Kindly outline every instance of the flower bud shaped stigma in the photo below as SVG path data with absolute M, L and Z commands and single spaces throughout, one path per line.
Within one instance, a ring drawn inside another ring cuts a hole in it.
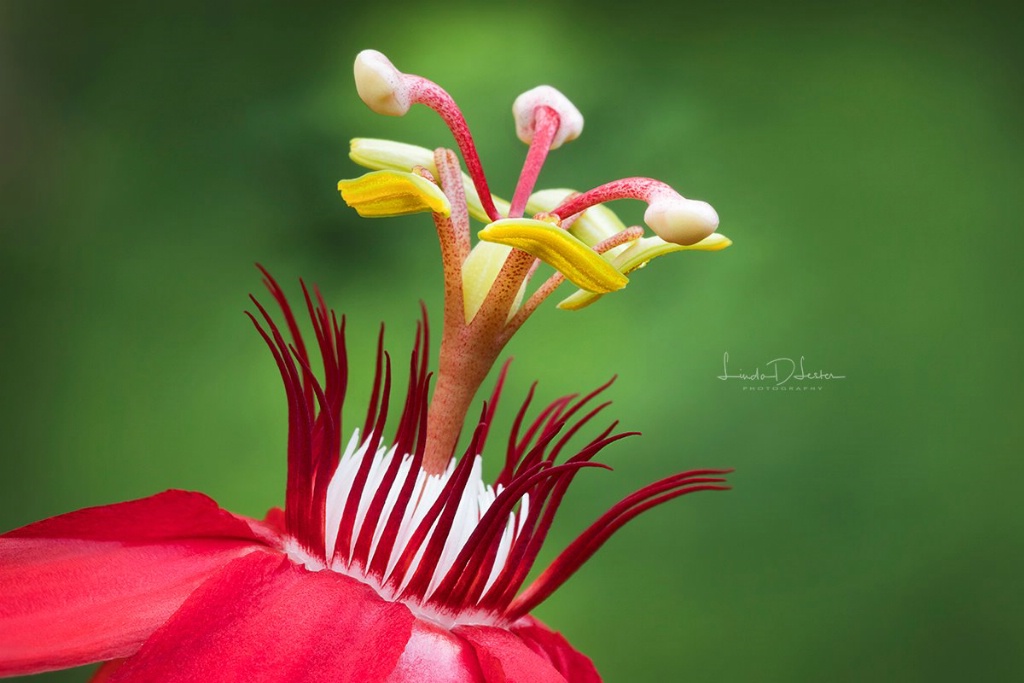
M 385 55 L 375 50 L 364 50 L 358 54 L 354 64 L 354 76 L 358 94 L 365 104 L 376 113 L 388 116 L 404 116 L 411 106 L 410 93 L 404 76 Z
M 649 206 L 645 213 L 645 221 L 657 235 L 666 241 L 682 245 L 695 244 L 715 232 L 719 223 L 717 212 L 706 202 L 686 199 L 665 183 L 648 178 L 633 177 L 611 182 L 566 200 L 551 211 L 563 218 L 570 217 L 598 204 L 619 199 L 637 199 L 647 202 Z
M 644 215 L 644 221 L 660 237 L 665 241 L 685 246 L 693 245 L 710 236 L 717 228 L 719 221 L 717 213 L 711 205 L 703 201 L 686 199 L 678 195 L 655 200 L 648 207 Z
M 552 86 L 541 85 L 523 93 L 516 98 L 512 106 L 517 137 L 526 144 L 532 144 L 538 127 L 537 112 L 543 108 L 552 110 L 558 117 L 554 133 L 549 144 L 549 149 L 558 149 L 563 143 L 576 139 L 581 134 L 584 124 L 583 116 L 567 97 Z
M 424 104 L 439 114 L 451 131 L 460 150 L 487 214 L 493 221 L 500 217 L 494 205 L 473 140 L 461 111 L 447 92 L 436 84 L 422 77 L 403 73 L 396 68 L 385 55 L 375 50 L 364 50 L 357 55 L 354 70 L 359 95 L 371 110 L 389 116 L 403 116 L 413 103 Z

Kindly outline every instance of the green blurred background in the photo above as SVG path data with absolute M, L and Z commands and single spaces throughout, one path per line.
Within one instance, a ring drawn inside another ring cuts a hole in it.
M 591 656 L 608 681 L 1007 681 L 1024 674 L 1022 599 L 1020 292 L 1022 141 L 1021 43 L 1014 20 L 993 6 L 706 3 L 692 5 L 557 3 L 529 10 L 399 2 L 354 9 L 343 4 L 23 2 L 0 2 L 0 280 L 2 303 L 0 527 L 175 487 L 206 491 L 228 509 L 256 516 L 283 499 L 285 406 L 273 362 L 242 313 L 260 281 L 252 263 L 265 263 L 296 295 L 298 276 L 317 282 L 350 322 L 353 423 L 368 386 L 373 333 L 383 319 L 396 357 L 405 357 L 420 298 L 439 316 L 440 272 L 429 218 L 363 222 L 336 196 L 335 181 L 360 172 L 345 156 L 350 136 L 386 137 L 427 146 L 450 145 L 445 127 L 425 108 L 398 120 L 372 115 L 354 94 L 350 62 L 359 49 L 376 46 L 402 68 L 442 83 L 464 107 L 495 191 L 510 196 L 526 148 L 515 139 L 508 108 L 516 94 L 543 81 L 561 88 L 587 116 L 584 135 L 552 155 L 539 185 L 586 188 L 617 177 L 650 174 L 715 205 L 735 246 L 720 254 L 678 254 L 635 274 L 628 289 L 576 314 L 544 308 L 508 348 L 516 358 L 504 417 L 535 378 L 544 397 L 591 388 L 616 372 L 614 416 L 646 435 L 605 452 L 617 472 L 582 476 L 549 546 L 549 557 L 618 498 L 657 477 L 692 467 L 735 466 L 733 492 L 692 496 L 649 513 L 620 534 L 537 613 Z M 725 352 L 747 371 L 783 355 L 847 377 L 806 392 L 758 392 L 718 377 Z M 82 670 L 41 676 L 38 681 L 85 680 Z M 620 203 L 621 216 L 639 222 L 643 206 Z

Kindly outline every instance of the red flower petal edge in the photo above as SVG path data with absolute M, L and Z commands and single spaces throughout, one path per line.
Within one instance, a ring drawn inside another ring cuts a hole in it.
M 202 681 L 275 681 L 281 683 L 383 681 L 390 675 L 410 638 L 414 617 L 405 605 L 383 601 L 371 589 L 353 579 L 331 572 L 310 572 L 283 557 L 256 553 L 237 559 L 193 593 L 173 617 L 150 638 L 140 651 L 111 676 L 110 683 L 129 681 L 161 681 L 167 683 Z
M 132 654 L 157 627 L 164 623 L 197 586 L 235 559 L 264 545 L 246 522 L 217 507 L 216 503 L 202 494 L 171 490 L 143 500 L 81 510 L 29 525 L 0 536 L 0 675 L 8 676 L 69 667 Z

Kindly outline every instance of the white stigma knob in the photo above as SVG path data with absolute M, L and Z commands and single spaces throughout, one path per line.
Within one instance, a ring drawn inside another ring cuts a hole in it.
M 656 199 L 649 204 L 644 216 L 645 221 L 657 235 L 665 241 L 681 245 L 692 245 L 711 235 L 718 228 L 719 220 L 717 212 L 707 202 L 687 199 L 677 196 Z
M 532 144 L 535 130 L 535 112 L 539 107 L 546 106 L 555 111 L 559 117 L 559 126 L 551 145 L 551 149 L 556 149 L 566 142 L 577 138 L 582 131 L 584 122 L 582 115 L 566 96 L 552 86 L 542 85 L 520 94 L 513 103 L 513 111 L 518 139 L 527 144 Z
M 405 79 L 405 75 L 397 69 L 385 55 L 377 50 L 362 50 L 357 56 L 354 65 L 355 82 L 359 96 L 370 109 L 379 114 L 390 116 L 403 116 L 411 107 L 411 98 Z

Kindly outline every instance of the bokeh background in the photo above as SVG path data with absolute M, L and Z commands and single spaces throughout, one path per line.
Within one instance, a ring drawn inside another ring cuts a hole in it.
M 509 196 L 526 149 L 514 137 L 508 106 L 516 94 L 543 81 L 561 87 L 587 116 L 583 137 L 553 154 L 539 185 L 586 188 L 623 175 L 651 175 L 715 204 L 735 246 L 723 253 L 675 255 L 637 273 L 627 289 L 578 314 L 544 308 L 508 347 L 515 360 L 504 417 L 535 378 L 546 398 L 595 386 L 616 372 L 614 417 L 645 434 L 605 452 L 617 471 L 580 477 L 549 546 L 549 557 L 618 498 L 653 479 L 690 467 L 735 466 L 733 492 L 692 496 L 649 513 L 619 534 L 538 613 L 593 658 L 608 681 L 1010 681 L 1024 676 L 1021 479 L 1021 317 L 1022 43 L 1012 16 L 989 4 L 816 4 L 556 2 L 532 9 L 450 3 L 141 3 L 0 1 L 0 435 L 0 528 L 9 529 L 48 515 L 177 488 L 204 490 L 230 510 L 257 516 L 283 499 L 285 406 L 273 362 L 243 314 L 262 262 L 296 293 L 299 276 L 319 283 L 330 303 L 349 315 L 353 413 L 367 391 L 375 326 L 385 320 L 393 354 L 407 353 L 420 298 L 439 315 L 440 281 L 435 239 L 428 219 L 361 221 L 338 199 L 334 182 L 360 172 L 345 156 L 351 136 L 387 137 L 430 147 L 451 144 L 447 131 L 426 108 L 397 120 L 374 115 L 356 98 L 349 68 L 359 48 L 381 48 L 401 68 L 439 81 L 462 103 L 496 192 Z M 777 357 L 806 357 L 808 366 L 846 376 L 803 392 L 753 391 L 753 385 L 719 379 L 724 351 L 748 371 Z M 85 681 L 85 669 L 40 676 L 37 681 Z M 620 203 L 621 216 L 639 222 L 643 206 Z

